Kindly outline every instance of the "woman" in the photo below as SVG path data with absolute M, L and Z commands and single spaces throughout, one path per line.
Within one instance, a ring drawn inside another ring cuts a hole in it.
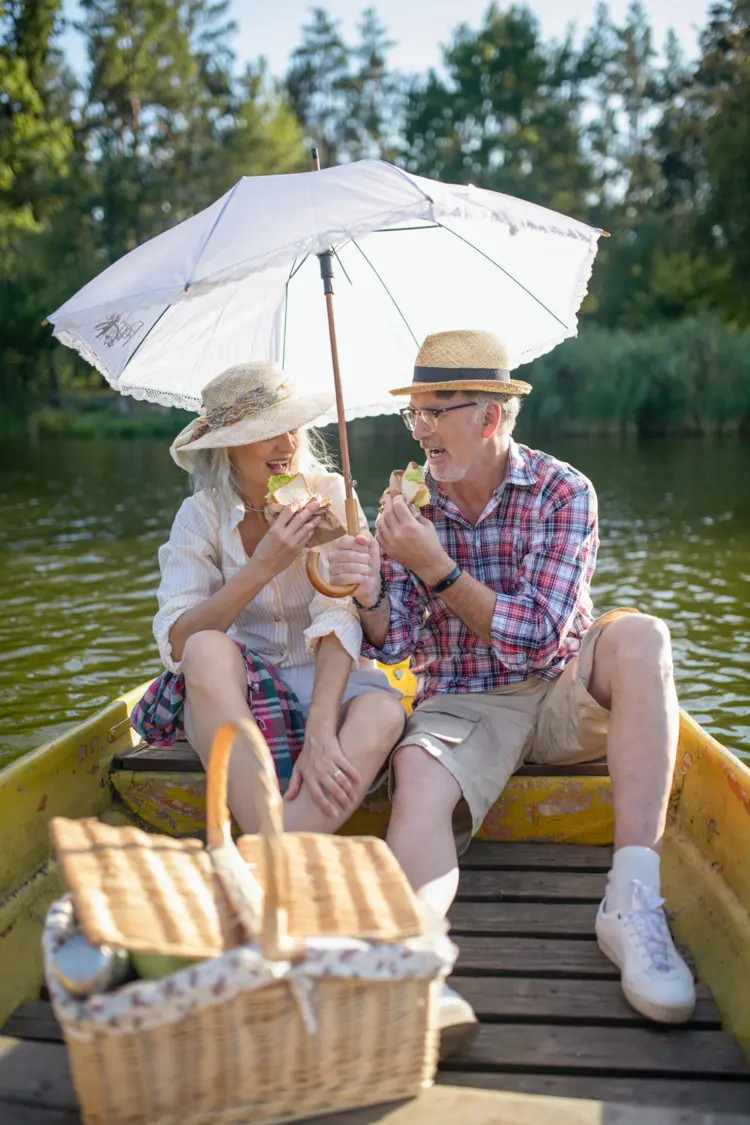
M 154 632 L 167 670 L 134 710 L 133 723 L 149 742 L 165 745 L 186 736 L 206 766 L 215 732 L 221 723 L 254 715 L 269 742 L 285 799 L 285 825 L 289 830 L 333 831 L 351 815 L 379 774 L 406 721 L 400 697 L 374 663 L 360 657 L 361 627 L 350 599 L 333 600 L 316 593 L 307 578 L 303 554 L 320 520 L 321 506 L 317 500 L 284 509 L 270 526 L 264 510 L 269 477 L 302 471 L 312 492 L 331 500 L 331 511 L 344 523 L 344 478 L 328 471 L 313 454 L 305 427 L 332 405 L 332 396 L 295 397 L 276 365 L 252 363 L 228 369 L 203 388 L 205 412 L 179 433 L 170 450 L 174 461 L 191 474 L 194 491 L 177 512 L 168 543 L 159 550 L 161 578 Z M 243 832 L 257 831 L 249 761 L 238 743 L 230 759 L 229 806 Z

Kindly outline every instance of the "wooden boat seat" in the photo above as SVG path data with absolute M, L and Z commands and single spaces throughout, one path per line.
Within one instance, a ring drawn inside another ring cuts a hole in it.
M 181 741 L 166 749 L 150 747 L 145 743 L 113 755 L 111 766 L 112 770 L 147 771 L 153 773 L 204 773 L 203 766 L 197 753 L 188 742 Z M 517 772 L 517 776 L 608 776 L 606 757 L 592 762 L 574 765 L 552 766 L 526 765 Z

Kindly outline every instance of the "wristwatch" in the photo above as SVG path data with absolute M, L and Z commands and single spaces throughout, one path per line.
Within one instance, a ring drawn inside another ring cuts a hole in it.
M 460 577 L 462 573 L 461 568 L 456 564 L 452 571 L 445 577 L 437 583 L 430 587 L 433 593 L 439 594 L 443 592 L 453 585 Z

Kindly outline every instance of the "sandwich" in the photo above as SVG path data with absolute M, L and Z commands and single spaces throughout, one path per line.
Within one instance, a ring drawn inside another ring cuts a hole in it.
M 382 512 L 384 497 L 402 495 L 413 515 L 419 515 L 419 509 L 430 502 L 430 496 L 425 479 L 425 471 L 423 467 L 412 461 L 407 466 L 405 470 L 395 470 L 391 473 L 389 486 L 381 496 L 380 507 Z
M 300 473 L 276 475 L 269 478 L 265 503 L 265 516 L 270 525 L 285 507 L 295 503 L 299 509 L 313 500 L 317 500 L 320 505 L 317 527 L 307 546 L 312 547 L 322 546 L 339 538 L 345 534 L 345 529 L 331 510 L 331 502 L 329 498 L 311 492 L 304 476 Z

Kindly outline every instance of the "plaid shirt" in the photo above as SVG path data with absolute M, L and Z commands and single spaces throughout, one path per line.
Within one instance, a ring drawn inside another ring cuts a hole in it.
M 427 474 L 431 501 L 421 513 L 433 522 L 443 547 L 462 569 L 497 593 L 489 644 L 484 643 L 414 574 L 386 556 L 383 564 L 391 610 L 389 630 L 381 650 L 365 642 L 363 653 L 391 665 L 409 657 L 417 682 L 414 705 L 441 692 L 487 692 L 505 684 L 522 681 L 532 674 L 544 679 L 554 679 L 577 652 L 583 635 L 593 619 L 589 589 L 598 547 L 596 494 L 590 482 L 570 465 L 511 441 L 506 478 L 493 494 L 474 527 Z

